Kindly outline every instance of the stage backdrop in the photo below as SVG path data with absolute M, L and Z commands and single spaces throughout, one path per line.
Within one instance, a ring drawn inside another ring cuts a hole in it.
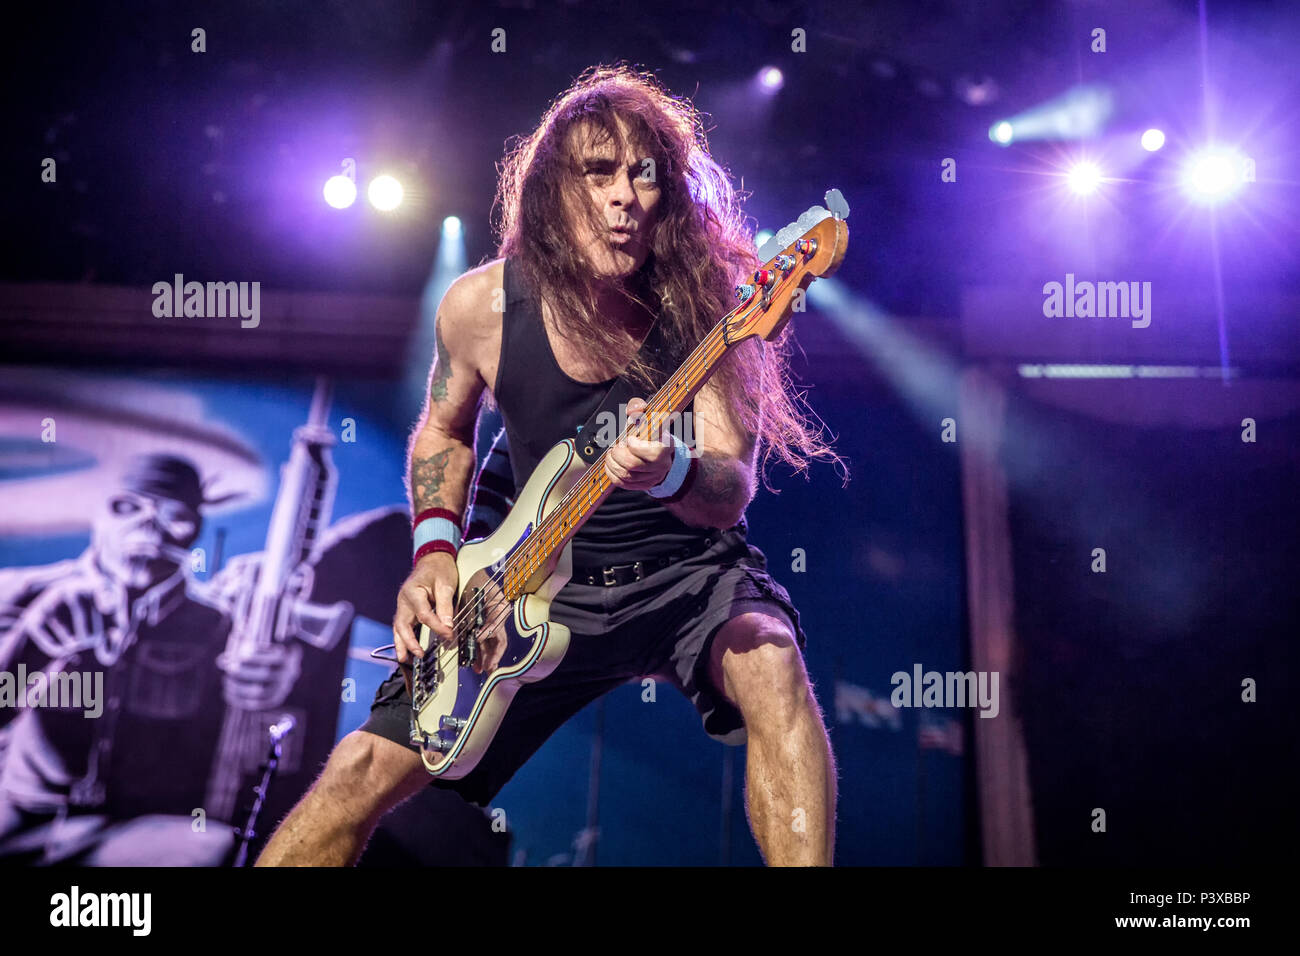
M 310 784 L 335 741 L 361 724 L 389 665 L 372 662 L 370 651 L 389 642 L 395 591 L 409 567 L 409 530 L 403 484 L 406 438 L 415 410 L 394 414 L 390 381 L 195 377 L 176 371 L 9 367 L 0 387 L 0 649 L 19 646 L 11 635 L 37 621 L 41 642 L 24 644 L 35 669 L 94 671 L 103 675 L 108 718 L 56 724 L 45 707 L 0 707 L 0 831 L 9 833 L 7 863 L 48 861 L 61 803 L 86 824 L 61 852 L 73 862 L 145 861 L 204 826 L 215 835 L 244 820 L 270 724 L 287 715 L 295 722 L 258 829 L 263 838 Z M 848 488 L 829 466 L 817 466 L 808 482 L 776 469 L 779 497 L 762 491 L 748 513 L 752 537 L 796 602 L 809 638 L 808 663 L 836 750 L 840 775 L 839 864 L 961 863 L 977 860 L 966 819 L 968 714 L 895 709 L 888 700 L 894 671 L 964 669 L 959 498 L 956 455 L 900 408 L 874 398 L 865 430 L 862 391 L 847 383 L 818 389 L 812 400 L 853 469 Z M 404 823 L 392 818 L 375 842 L 392 859 L 505 861 L 501 824 L 508 826 L 511 861 L 526 864 L 757 864 L 743 809 L 744 752 L 707 739 L 689 702 L 662 686 L 651 700 L 633 683 L 588 708 L 563 727 L 500 794 L 490 814 L 468 813 L 477 847 L 438 847 L 413 812 L 439 813 L 434 796 L 413 803 Z M 100 555 L 124 553 L 142 567 L 166 567 L 178 544 L 139 540 L 130 466 L 142 456 L 174 486 L 199 482 L 201 522 L 177 572 L 146 589 L 149 599 L 116 618 L 105 601 L 122 574 Z M 278 640 L 262 684 L 235 686 L 221 663 L 229 642 L 252 630 L 260 575 L 285 563 L 295 613 L 270 625 Z M 230 848 L 215 839 L 177 862 L 221 862 Z M 290 512 L 310 517 L 287 549 L 274 529 Z M 479 426 L 480 461 L 500 422 L 489 410 Z M 600 737 L 599 801 L 592 815 L 592 752 Z

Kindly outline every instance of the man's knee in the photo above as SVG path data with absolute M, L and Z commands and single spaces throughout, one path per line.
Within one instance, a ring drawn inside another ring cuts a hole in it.
M 348 734 L 335 746 L 313 791 L 318 797 L 359 810 L 364 817 L 376 819 L 429 783 L 430 779 L 418 754 L 401 745 L 370 732 L 358 730 Z
M 754 612 L 734 617 L 718 631 L 711 650 L 710 669 L 713 680 L 729 701 L 740 710 L 751 730 L 768 719 L 782 724 L 811 699 L 811 690 L 801 654 L 788 625 L 783 621 L 770 615 Z

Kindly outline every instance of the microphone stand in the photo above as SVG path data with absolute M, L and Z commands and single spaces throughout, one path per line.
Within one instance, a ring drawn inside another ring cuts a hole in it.
M 242 867 L 246 865 L 249 845 L 256 836 L 255 826 L 280 759 L 282 742 L 294 728 L 296 721 L 291 715 L 284 714 L 279 722 L 268 729 L 268 736 L 270 745 L 268 755 L 262 769 L 262 776 L 258 784 L 254 789 L 255 799 L 244 828 L 238 832 L 238 847 L 233 866 Z

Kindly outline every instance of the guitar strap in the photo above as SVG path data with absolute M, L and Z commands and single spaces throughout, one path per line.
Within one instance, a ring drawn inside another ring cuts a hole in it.
M 612 414 L 617 422 L 620 418 L 618 408 L 637 395 L 632 385 L 621 373 L 600 404 L 584 424 L 579 426 L 575 432 L 574 439 L 578 454 L 590 466 L 606 448 L 600 442 L 598 436 L 600 418 L 607 413 Z M 660 318 L 656 319 L 636 355 L 655 369 L 660 369 L 660 362 L 664 353 Z

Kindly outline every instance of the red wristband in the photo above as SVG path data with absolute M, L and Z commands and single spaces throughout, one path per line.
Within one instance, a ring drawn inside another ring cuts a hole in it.
M 430 553 L 445 552 L 455 557 L 462 541 L 462 534 L 458 516 L 448 509 L 436 507 L 423 510 L 413 519 L 412 526 L 414 554 L 412 564 L 417 564 L 421 558 Z
M 457 548 L 451 542 L 445 541 L 432 541 L 423 545 L 415 551 L 413 559 L 413 566 L 418 564 L 423 557 L 429 554 L 437 552 L 444 552 L 450 554 L 454 559 L 458 553 Z

